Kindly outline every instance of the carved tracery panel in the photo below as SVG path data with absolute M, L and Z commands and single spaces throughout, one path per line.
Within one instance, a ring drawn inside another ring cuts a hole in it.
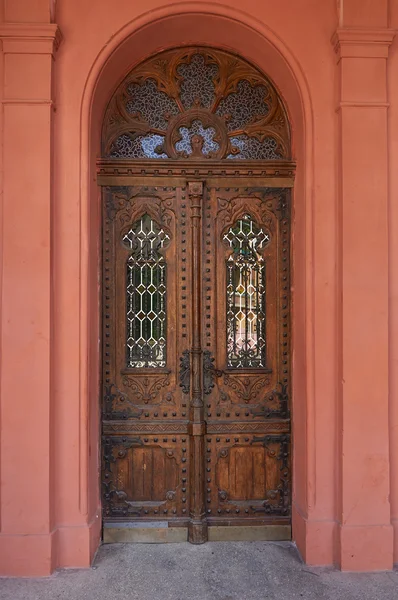
M 127 159 L 156 158 L 286 160 L 290 158 L 290 133 L 286 111 L 278 94 L 271 82 L 252 65 L 240 58 L 223 51 L 197 47 L 165 51 L 147 60 L 134 68 L 117 89 L 110 102 L 104 120 L 102 153 L 105 158 Z

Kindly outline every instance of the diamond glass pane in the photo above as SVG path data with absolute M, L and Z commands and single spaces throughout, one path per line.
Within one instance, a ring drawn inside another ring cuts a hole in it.
M 162 229 L 146 214 L 123 236 L 123 243 L 132 250 L 126 265 L 127 286 L 126 291 L 126 320 L 127 324 L 126 341 L 126 359 L 128 368 L 161 367 L 166 367 L 166 261 L 162 254 L 162 249 L 167 246 L 170 239 L 167 233 Z
M 230 94 L 220 102 L 216 112 L 219 116 L 224 116 L 228 115 L 227 126 L 228 131 L 233 131 L 242 129 L 250 122 L 254 120 L 258 117 L 265 117 L 269 112 L 269 106 L 265 99 L 269 93 L 266 87 L 261 85 L 252 87 L 247 80 L 241 80 L 237 85 L 236 91 Z
M 199 135 L 204 139 L 203 148 L 203 154 L 206 155 L 211 151 L 215 151 L 219 148 L 219 144 L 213 140 L 216 130 L 211 127 L 204 128 L 202 124 L 199 120 L 194 120 L 189 128 L 185 127 L 180 127 L 179 131 L 182 137 L 182 139 L 176 143 L 176 148 L 177 152 L 185 153 L 183 155 L 189 156 L 192 152 L 191 140 L 193 135 Z
M 234 368 L 253 368 L 266 367 L 265 296 L 266 292 L 265 269 L 265 262 L 259 251 L 269 243 L 270 237 L 268 233 L 254 223 L 248 214 L 241 219 L 223 235 L 223 241 L 232 248 L 233 252 L 226 262 L 227 276 L 226 288 L 227 298 L 227 366 Z
M 173 98 L 169 97 L 166 93 L 159 90 L 155 80 L 151 79 L 147 79 L 141 85 L 135 84 L 131 84 L 127 90 L 132 98 L 127 102 L 126 107 L 127 112 L 131 114 L 136 114 L 140 119 L 145 121 L 150 124 L 153 128 L 165 130 L 167 127 L 167 117 L 178 114 L 179 110 L 177 104 Z
M 283 158 L 281 154 L 277 152 L 277 147 L 278 145 L 275 139 L 267 136 L 262 142 L 256 138 L 245 135 L 240 135 L 235 137 L 231 137 L 230 140 L 231 144 L 239 149 L 239 153 L 235 155 L 231 154 L 227 156 L 227 159 L 241 159 L 264 160 L 280 160 Z
M 214 101 L 215 97 L 215 89 L 213 80 L 218 73 L 218 67 L 214 64 L 206 64 L 204 56 L 200 54 L 194 54 L 189 64 L 182 64 L 178 67 L 177 72 L 182 78 L 180 86 L 181 93 L 180 98 L 185 109 L 190 109 L 194 104 L 197 100 L 203 107 L 210 108 Z
M 117 140 L 113 143 L 110 155 L 113 158 L 167 158 L 167 154 L 163 153 L 161 149 L 165 139 L 163 136 L 153 134 L 149 134 L 145 136 L 137 136 L 132 139 L 129 135 L 123 134 L 116 139 Z

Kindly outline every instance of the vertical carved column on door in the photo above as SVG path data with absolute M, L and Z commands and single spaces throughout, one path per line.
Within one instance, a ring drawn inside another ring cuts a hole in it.
M 190 429 L 190 433 L 192 437 L 191 448 L 190 519 L 189 525 L 188 538 L 191 543 L 199 544 L 207 541 L 207 526 L 205 513 L 204 462 L 204 440 L 205 432 L 204 409 L 202 382 L 201 314 L 201 222 L 203 191 L 203 183 L 198 181 L 188 182 L 188 190 L 191 206 L 192 246 L 191 250 L 192 278 L 192 300 L 191 304 L 192 314 L 191 365 Z

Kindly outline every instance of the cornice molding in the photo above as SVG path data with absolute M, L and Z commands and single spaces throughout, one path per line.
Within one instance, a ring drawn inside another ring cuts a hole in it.
M 366 108 L 374 110 L 388 110 L 387 93 L 387 82 L 385 64 L 388 58 L 389 48 L 396 34 L 395 30 L 384 28 L 338 28 L 333 36 L 331 41 L 334 46 L 338 65 L 341 66 L 339 76 L 340 80 L 339 87 L 340 101 L 336 111 L 355 109 L 362 110 Z M 369 60 L 372 60 L 372 70 L 377 69 L 378 80 L 375 75 L 376 86 L 369 86 L 365 85 L 368 72 Z M 354 72 L 358 72 L 358 80 L 352 78 Z
M 4 23 L 0 25 L 0 39 L 2 42 L 4 52 L 41 53 L 50 53 L 55 54 L 59 47 L 62 40 L 62 34 L 57 24 L 49 23 Z
M 396 33 L 396 30 L 384 28 L 347 28 L 343 27 L 337 29 L 332 38 L 332 43 L 335 41 L 340 41 L 348 43 L 368 43 L 373 44 L 384 43 L 391 44 Z
M 338 28 L 332 37 L 331 42 L 338 57 L 338 59 L 343 58 L 388 58 L 388 50 L 396 34 L 396 30 L 383 28 Z
M 396 33 L 396 29 L 381 29 L 355 28 L 341 27 L 336 30 L 332 37 L 331 41 L 334 47 L 334 50 L 338 56 L 338 61 L 342 58 L 388 58 L 388 47 L 391 45 Z

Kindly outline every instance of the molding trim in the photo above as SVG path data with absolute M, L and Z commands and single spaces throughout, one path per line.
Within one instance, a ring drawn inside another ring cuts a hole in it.
M 58 49 L 63 38 L 60 30 L 57 24 L 49 23 L 34 23 L 30 24 L 22 23 L 3 23 L 0 27 L 0 39 L 2 42 L 4 53 L 28 53 L 37 54 L 50 53 L 54 55 Z
M 391 104 L 387 102 L 357 101 L 341 101 L 338 105 L 335 110 L 338 114 L 342 109 L 347 108 L 353 108 L 384 109 L 388 109 Z
M 388 58 L 388 49 L 392 42 L 396 34 L 396 30 L 390 29 L 381 29 L 377 28 L 373 29 L 363 28 L 338 28 L 332 37 L 331 42 L 334 47 L 335 52 L 338 56 L 338 61 L 342 58 Z
M 186 160 L 160 159 L 153 160 L 99 159 L 97 163 L 97 184 L 104 186 L 114 185 L 175 186 L 185 186 L 187 180 L 192 179 L 206 180 L 207 184 L 216 187 L 235 187 L 239 186 L 243 188 L 252 185 L 260 185 L 266 187 L 293 187 L 295 171 L 295 163 L 290 161 L 243 161 L 239 166 L 235 160 L 212 161 L 208 159 L 200 160 Z
M 27 105 L 47 105 L 51 106 L 55 104 L 53 100 L 46 99 L 18 98 L 7 98 L 9 99 L 4 99 L 2 102 L 3 105 L 16 105 L 20 104 Z

